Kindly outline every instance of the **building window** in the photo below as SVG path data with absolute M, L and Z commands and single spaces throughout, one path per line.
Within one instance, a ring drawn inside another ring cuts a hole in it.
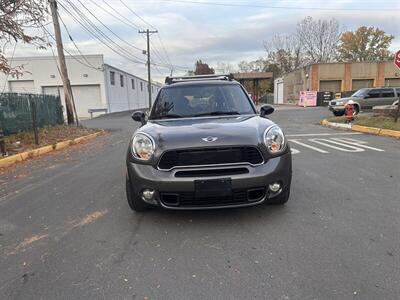
M 120 75 L 120 86 L 123 87 L 124 87 L 124 79 L 123 75 Z
M 134 79 L 131 79 L 131 85 L 132 89 L 135 89 L 135 83 Z
M 110 83 L 111 85 L 115 85 L 115 72 L 111 71 L 110 72 Z
M 143 82 L 140 82 L 140 88 L 142 92 L 143 90 Z

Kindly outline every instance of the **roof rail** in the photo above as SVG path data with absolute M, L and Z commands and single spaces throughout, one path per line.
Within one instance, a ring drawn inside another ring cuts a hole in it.
M 168 75 L 165 79 L 165 83 L 167 84 L 171 84 L 181 82 L 195 81 L 212 80 L 223 80 L 232 81 L 233 79 L 233 74 L 211 74 L 207 75 L 203 75 L 185 76 L 170 77 Z

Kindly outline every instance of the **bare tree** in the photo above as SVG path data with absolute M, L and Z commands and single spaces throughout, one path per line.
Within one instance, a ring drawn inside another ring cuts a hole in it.
M 236 69 L 232 64 L 228 62 L 229 63 L 222 62 L 218 62 L 216 67 L 215 70 L 216 71 L 223 74 L 227 74 L 232 73 L 236 71 Z
M 337 56 L 337 51 L 341 33 L 339 22 L 335 19 L 325 20 L 315 20 L 311 17 L 307 17 L 298 23 L 296 33 L 297 39 L 301 46 L 304 53 L 304 58 L 306 63 L 322 63 L 336 60 Z
M 5 49 L 7 45 L 14 44 L 21 41 L 22 43 L 33 44 L 38 47 L 44 47 L 44 41 L 41 35 L 42 31 L 41 27 L 46 18 L 46 0 L 0 0 L 0 72 L 12 75 L 18 75 L 21 73 L 21 69 L 17 67 L 12 67 L 5 55 Z
M 264 69 L 267 70 L 269 69 L 275 72 L 277 76 L 281 75 L 283 73 L 289 72 L 301 66 L 303 62 L 303 58 L 300 44 L 297 39 L 297 35 L 282 35 L 276 34 L 269 42 L 264 42 L 264 46 L 267 53 L 267 60 L 266 58 Z

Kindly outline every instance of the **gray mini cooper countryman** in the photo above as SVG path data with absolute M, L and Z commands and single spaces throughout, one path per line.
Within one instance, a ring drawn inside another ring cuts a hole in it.
M 152 206 L 175 210 L 194 209 L 209 209 L 233 207 L 246 207 L 264 203 L 277 204 L 285 204 L 289 198 L 292 173 L 292 165 L 291 154 L 287 140 L 280 127 L 265 117 L 275 110 L 269 105 L 262 106 L 259 114 L 245 89 L 230 76 L 214 76 L 167 77 L 165 86 L 161 88 L 148 116 L 142 112 L 133 113 L 132 118 L 136 121 L 141 122 L 141 126 L 134 132 L 127 153 L 127 161 L 126 192 L 129 205 L 134 211 L 143 211 Z

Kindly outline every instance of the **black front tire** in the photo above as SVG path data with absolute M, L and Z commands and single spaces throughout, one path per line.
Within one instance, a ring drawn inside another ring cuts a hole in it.
M 273 205 L 283 205 L 287 202 L 288 202 L 290 195 L 290 187 L 285 190 L 279 195 L 267 201 L 269 202 L 266 203 Z
M 343 116 L 344 115 L 344 111 L 333 111 L 334 116 L 338 116 L 336 117 Z
M 126 194 L 127 200 L 129 205 L 132 210 L 137 212 L 141 212 L 145 211 L 149 209 L 149 205 L 133 193 L 131 185 L 128 174 L 126 177 Z

